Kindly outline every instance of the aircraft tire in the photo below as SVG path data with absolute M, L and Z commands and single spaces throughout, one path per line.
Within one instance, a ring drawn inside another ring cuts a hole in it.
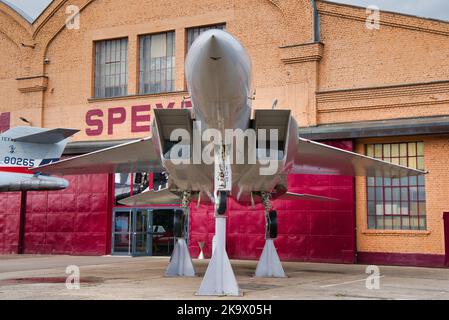
M 277 238 L 278 232 L 277 215 L 277 211 L 275 210 L 270 210 L 269 213 L 269 219 L 267 223 L 267 235 L 269 239 L 273 239 Z
M 218 192 L 219 202 L 217 210 L 217 213 L 221 215 L 223 215 L 226 213 L 227 205 L 227 195 L 225 191 L 220 191 Z

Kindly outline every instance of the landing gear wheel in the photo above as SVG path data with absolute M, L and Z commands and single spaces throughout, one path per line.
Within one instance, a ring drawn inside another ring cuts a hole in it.
M 227 196 L 226 191 L 219 191 L 218 194 L 218 205 L 217 212 L 219 215 L 223 215 L 226 213 L 227 205 Z
M 278 233 L 277 218 L 277 211 L 275 210 L 270 210 L 268 216 L 268 218 L 266 228 L 266 234 L 268 239 L 273 239 L 277 238 Z

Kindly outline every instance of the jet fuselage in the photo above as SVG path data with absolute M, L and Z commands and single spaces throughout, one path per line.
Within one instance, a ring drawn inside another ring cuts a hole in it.
M 216 129 L 224 140 L 227 130 L 245 132 L 249 129 L 254 131 L 257 142 L 251 143 L 233 138 L 233 142 L 231 171 L 232 175 L 232 186 L 229 195 L 240 202 L 246 203 L 250 201 L 252 192 L 264 191 L 284 193 L 287 189 L 288 161 L 287 154 L 288 146 L 297 142 L 297 124 L 287 109 L 280 119 L 275 117 L 271 119 L 268 113 L 273 110 L 260 111 L 259 120 L 255 114 L 255 119 L 251 121 L 251 103 L 252 99 L 251 82 L 251 61 L 246 51 L 238 41 L 228 33 L 220 30 L 209 30 L 200 35 L 190 48 L 186 61 L 186 78 L 188 87 L 193 105 L 192 119 L 185 119 L 191 122 L 192 131 L 197 130 L 202 134 L 209 129 Z M 163 165 L 169 173 L 169 188 L 173 189 L 199 191 L 208 195 L 212 200 L 214 189 L 214 164 L 206 163 L 202 158 L 200 163 L 192 161 L 188 164 L 174 163 L 163 150 L 161 137 L 171 125 L 164 125 L 162 116 L 164 111 L 156 112 L 156 120 L 153 124 L 153 136 L 156 149 L 160 151 Z M 257 130 L 266 129 L 267 140 L 269 137 L 269 129 L 275 129 L 282 136 L 275 140 L 281 144 L 275 149 L 277 153 L 271 163 L 276 168 L 268 174 L 261 174 L 261 168 L 266 167 L 266 162 L 261 161 L 259 154 L 266 153 L 270 146 L 261 147 Z M 236 152 L 244 152 L 244 161 L 239 163 L 236 158 Z M 208 141 L 201 141 L 201 151 L 207 145 Z M 251 154 L 257 154 L 256 162 L 251 162 Z M 196 151 L 191 141 L 191 156 Z M 170 117 L 170 110 L 165 117 Z M 196 138 L 192 133 L 192 140 Z M 278 114 L 280 110 L 274 110 Z M 171 117 L 175 116 L 172 111 Z

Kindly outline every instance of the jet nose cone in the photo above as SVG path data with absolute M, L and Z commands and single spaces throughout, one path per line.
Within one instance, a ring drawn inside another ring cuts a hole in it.
M 223 47 L 221 42 L 220 37 L 216 32 L 221 30 L 211 30 L 209 34 L 205 37 L 204 44 L 204 48 L 207 53 L 208 57 L 214 61 L 217 61 L 222 57 L 223 53 Z

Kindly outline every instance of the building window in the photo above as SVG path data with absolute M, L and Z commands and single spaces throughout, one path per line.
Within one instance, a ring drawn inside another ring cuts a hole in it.
M 140 38 L 140 84 L 139 89 L 141 94 L 151 94 L 169 92 L 173 92 L 175 89 L 175 56 L 174 52 L 175 44 L 175 32 L 168 32 L 164 33 L 142 36 Z
M 212 25 L 197 27 L 195 27 L 187 29 L 187 45 L 188 49 L 190 48 L 193 42 L 197 39 L 200 34 L 208 30 L 215 29 L 225 30 L 226 25 L 224 24 L 214 24 L 216 25 Z
M 96 59 L 95 64 L 95 97 L 100 98 L 106 98 L 110 97 L 123 96 L 127 95 L 128 83 L 128 38 L 114 40 L 98 41 L 95 44 Z
M 367 177 L 368 219 L 368 229 L 374 229 L 421 230 L 426 230 L 426 207 L 425 180 L 423 175 L 416 177 L 393 178 L 373 177 Z M 396 164 L 407 166 L 412 168 L 424 170 L 424 142 L 407 142 L 405 143 L 381 144 L 370 144 L 366 146 L 366 154 L 372 157 Z

